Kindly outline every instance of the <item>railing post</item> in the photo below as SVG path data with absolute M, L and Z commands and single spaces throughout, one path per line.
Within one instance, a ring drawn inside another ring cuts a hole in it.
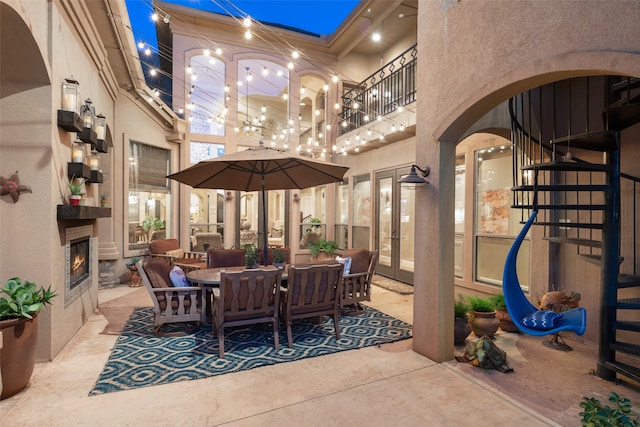
M 606 193 L 606 208 L 604 213 L 601 282 L 600 327 L 599 349 L 597 371 L 598 376 L 607 380 L 615 380 L 615 372 L 605 366 L 606 362 L 615 362 L 615 352 L 610 345 L 616 340 L 615 331 L 617 296 L 617 287 L 619 263 L 619 247 L 620 235 L 619 231 L 620 213 L 620 158 L 619 149 L 607 153 L 607 163 L 612 167 L 606 174 L 607 184 L 611 187 Z M 619 141 L 619 131 L 616 136 Z

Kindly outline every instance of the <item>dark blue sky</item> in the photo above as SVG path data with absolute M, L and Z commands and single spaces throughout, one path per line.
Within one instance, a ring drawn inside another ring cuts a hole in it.
M 360 2 L 356 0 L 241 0 L 233 2 L 226 0 L 170 0 L 166 2 L 214 12 L 231 14 L 242 17 L 246 14 L 259 21 L 284 25 L 320 35 L 329 35 L 334 33 L 337 28 L 349 14 Z M 142 40 L 155 46 L 156 42 L 154 26 L 151 20 L 152 0 L 126 0 L 136 42 Z

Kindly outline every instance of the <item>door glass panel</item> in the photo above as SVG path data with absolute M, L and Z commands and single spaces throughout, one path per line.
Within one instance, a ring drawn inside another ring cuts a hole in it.
M 379 179 L 379 194 L 380 198 L 378 206 L 379 230 L 379 263 L 386 266 L 391 266 L 391 259 L 393 240 L 392 208 L 393 198 L 393 179 L 389 177 Z
M 349 203 L 348 190 L 348 183 L 345 181 L 337 185 L 337 199 L 335 216 L 336 220 L 335 231 L 335 239 L 340 248 L 348 248 L 348 207 Z
M 300 190 L 300 233 L 301 238 L 300 243 L 300 249 L 307 249 L 309 242 L 318 240 L 319 238 L 326 239 L 326 186 L 323 185 Z
M 371 203 L 371 182 L 368 175 L 354 178 L 353 197 L 353 224 L 352 233 L 353 237 L 352 248 L 369 248 L 369 236 L 370 232 L 372 208 Z
M 401 186 L 399 218 L 400 222 L 399 232 L 400 246 L 400 270 L 414 272 L 414 222 L 415 200 L 415 191 Z
M 465 181 L 466 177 L 465 168 L 465 155 L 460 155 L 456 157 L 455 181 L 454 200 L 455 200 L 454 215 L 455 232 L 454 249 L 454 273 L 456 277 L 463 278 L 464 252 L 464 234 L 465 212 Z
M 204 252 L 210 249 L 222 249 L 224 246 L 224 190 L 192 189 L 190 200 L 190 224 L 191 250 L 197 252 Z
M 252 192 L 240 192 L 239 222 L 238 226 L 239 232 L 239 242 L 240 246 L 245 245 L 258 245 L 259 210 L 259 192 L 256 191 Z
M 268 246 L 282 247 L 287 246 L 285 243 L 285 190 L 273 190 L 267 192 L 268 204 L 267 228 Z

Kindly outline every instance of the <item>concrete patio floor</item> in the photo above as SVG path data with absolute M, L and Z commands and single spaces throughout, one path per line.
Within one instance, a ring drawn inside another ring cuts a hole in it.
M 485 370 L 454 361 L 438 364 L 412 351 L 410 340 L 280 364 L 199 380 L 186 381 L 94 396 L 88 395 L 105 364 L 117 337 L 109 327 L 121 325 L 135 306 L 151 305 L 144 288 L 118 287 L 99 290 L 100 307 L 51 363 L 38 363 L 29 386 L 22 392 L 0 402 L 0 425 L 5 427 L 22 426 L 220 426 L 335 426 L 340 425 L 395 426 L 475 426 L 481 424 L 530 426 L 579 425 L 579 403 L 583 396 L 595 396 L 605 401 L 611 389 L 630 399 L 636 412 L 640 407 L 640 389 L 637 384 L 618 384 L 601 380 L 590 373 L 595 366 L 597 352 L 594 345 L 567 338 L 575 350 L 567 353 L 545 348 L 540 338 L 508 333 L 499 334 L 495 342 L 506 351 L 513 374 Z M 370 305 L 401 320 L 412 323 L 412 296 L 375 287 Z

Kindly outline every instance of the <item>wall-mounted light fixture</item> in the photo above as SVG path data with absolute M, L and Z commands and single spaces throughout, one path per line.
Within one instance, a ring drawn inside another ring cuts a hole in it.
M 70 132 L 80 132 L 82 129 L 82 119 L 79 113 L 79 105 L 78 105 L 80 94 L 79 87 L 79 83 L 71 77 L 72 78 L 65 78 L 64 82 L 62 85 L 62 108 L 57 112 L 58 126 Z
M 300 200 L 300 195 L 298 193 L 294 193 L 293 196 L 293 200 L 297 202 Z
M 423 168 L 421 168 L 415 164 L 411 166 L 411 170 L 409 174 L 401 178 L 398 182 L 401 186 L 410 189 L 415 189 L 419 187 L 425 186 L 429 182 L 425 179 L 430 173 L 430 167 L 426 166 Z M 417 174 L 416 169 L 421 173 L 422 177 Z
M 80 115 L 82 119 L 83 125 L 83 129 L 79 136 L 79 137 L 83 142 L 92 144 L 92 146 L 95 146 L 97 142 L 97 137 L 95 129 L 95 108 L 92 103 L 91 99 L 85 99 L 85 104 L 80 107 Z
M 225 195 L 226 200 L 233 200 L 233 192 L 231 191 L 227 191 Z

